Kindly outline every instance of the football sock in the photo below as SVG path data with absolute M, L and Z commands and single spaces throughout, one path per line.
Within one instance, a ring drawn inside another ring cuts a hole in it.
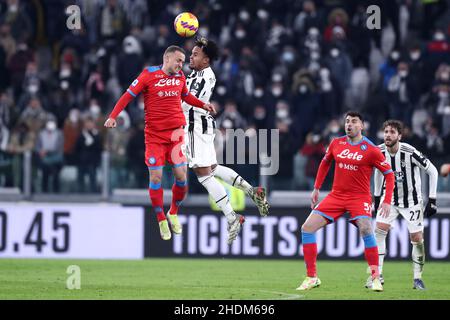
M 227 167 L 221 165 L 217 165 L 213 172 L 214 175 L 220 178 L 227 183 L 241 190 L 242 190 L 248 194 L 252 191 L 252 186 L 244 179 L 237 173 L 233 170 Z
M 386 239 L 388 232 L 384 230 L 377 228 L 375 230 L 375 235 L 378 249 L 379 261 L 379 273 L 382 274 L 382 272 L 384 260 L 386 253 Z
M 172 201 L 171 206 L 169 210 L 169 214 L 174 215 L 178 214 L 178 210 L 187 193 L 187 189 L 188 189 L 186 180 L 182 181 L 176 180 L 176 178 L 172 187 Z
M 150 182 L 149 189 L 149 194 L 154 211 L 156 214 L 158 222 L 162 221 L 167 219 L 166 218 L 163 209 L 163 190 L 161 187 L 161 183 L 156 184 L 152 182 Z
M 425 251 L 424 244 L 423 240 L 420 242 L 411 242 L 413 246 L 412 252 L 413 270 L 414 275 L 414 279 L 421 279 L 423 270 L 423 268 L 425 261 Z
M 219 207 L 222 211 L 229 222 L 235 221 L 236 217 L 235 213 L 230 203 L 229 198 L 223 185 L 212 175 L 207 175 L 209 176 L 198 177 L 198 181 L 202 184 Z
M 363 236 L 363 239 L 365 247 L 365 258 L 370 268 L 372 277 L 373 278 L 377 277 L 379 275 L 378 264 L 379 263 L 378 258 L 378 250 L 377 245 L 374 234 L 368 234 L 370 235 Z
M 316 263 L 317 257 L 317 248 L 316 237 L 314 233 L 308 233 L 301 230 L 304 259 L 307 271 L 307 277 L 317 277 Z

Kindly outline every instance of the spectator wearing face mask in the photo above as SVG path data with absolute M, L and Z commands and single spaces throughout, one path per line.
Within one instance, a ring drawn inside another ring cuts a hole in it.
M 140 43 L 136 37 L 129 35 L 123 41 L 122 47 L 122 51 L 119 55 L 117 61 L 117 71 L 118 79 L 123 91 L 127 89 L 130 83 L 132 83 L 135 78 L 135 75 L 141 72 L 144 64 L 144 60 L 142 54 L 142 48 Z
M 35 150 L 37 157 L 37 163 L 42 172 L 42 191 L 47 192 L 51 191 L 58 194 L 60 187 L 59 174 L 63 164 L 64 140 L 63 133 L 57 127 L 56 120 L 48 120 L 46 123 L 45 128 L 40 131 L 38 135 Z M 49 180 L 52 180 L 51 184 L 52 188 L 49 188 Z
M 350 57 L 347 52 L 343 50 L 338 46 L 333 46 L 328 53 L 324 60 L 324 64 L 328 67 L 330 71 L 332 76 L 336 79 L 336 83 L 338 87 L 338 90 L 344 94 L 350 86 L 350 82 L 353 69 L 353 66 Z
M 25 122 L 31 131 L 35 132 L 37 134 L 44 127 L 48 117 L 48 113 L 42 108 L 41 101 L 37 98 L 31 98 L 28 102 L 26 107 L 20 115 L 19 120 Z
M 387 59 L 380 67 L 379 69 L 382 79 L 382 85 L 383 89 L 386 89 L 391 78 L 391 77 L 395 75 L 397 71 L 397 65 L 400 59 L 400 55 L 399 50 L 395 49 L 393 50 L 392 50 Z
M 304 35 L 309 28 L 313 28 L 321 29 L 323 20 L 321 12 L 317 10 L 315 3 L 311 0 L 305 0 L 302 5 L 302 9 L 295 18 L 293 26 L 294 31 L 300 35 Z
M 324 37 L 323 37 L 325 42 L 330 42 L 332 39 L 333 33 L 333 29 L 334 31 L 335 27 L 339 27 L 343 29 L 346 34 L 348 31 L 348 24 L 349 18 L 347 12 L 341 8 L 336 8 L 331 11 L 328 17 L 328 24 L 325 29 L 324 32 Z
M 440 132 L 442 136 L 447 136 L 450 132 L 450 65 L 445 64 L 441 64 L 437 70 L 434 82 L 431 90 L 426 101 L 427 110 L 433 119 Z
M 9 24 L 5 23 L 0 25 L 0 45 L 4 50 L 6 56 L 5 57 L 5 61 L 4 65 L 6 66 L 9 61 L 15 52 L 16 52 L 17 46 L 16 40 L 12 37 L 11 32 L 11 27 Z
M 424 77 L 429 81 L 431 81 L 437 68 L 443 63 L 450 64 L 450 45 L 443 30 L 439 29 L 436 29 L 431 40 L 427 44 L 426 56 L 427 55 L 425 66 L 425 73 Z
M 37 63 L 35 61 L 31 61 L 27 64 L 22 87 L 22 93 L 18 101 L 18 106 L 20 110 L 24 109 L 28 101 L 33 97 L 38 97 L 44 106 L 48 106 L 47 91 L 45 87 L 45 82 L 39 74 L 38 69 Z
M 292 102 L 292 116 L 293 122 L 291 129 L 294 135 L 298 138 L 299 144 L 303 142 L 307 132 L 311 131 L 319 118 L 323 120 L 332 115 L 321 114 L 321 105 L 320 96 L 314 82 L 312 81 L 305 75 L 296 79 L 293 85 Z
M 17 46 L 17 50 L 12 56 L 9 61 L 7 68 L 10 74 L 11 83 L 13 87 L 14 93 L 14 99 L 18 100 L 22 92 L 22 87 L 23 81 L 28 63 L 33 60 L 33 54 L 31 50 L 29 50 L 28 45 L 24 42 L 19 42 Z
M 32 34 L 32 25 L 31 20 L 29 16 L 25 7 L 27 5 L 27 1 L 23 1 L 17 0 L 8 0 L 6 10 L 0 18 L 0 23 L 8 23 L 11 27 L 11 32 L 12 36 L 16 39 L 28 39 Z
M 320 115 L 327 115 L 323 118 L 320 118 L 322 123 L 325 124 L 328 120 L 328 118 L 335 117 L 341 114 L 342 102 L 342 94 L 339 90 L 337 86 L 336 80 L 331 74 L 329 69 L 323 66 L 318 73 L 317 85 L 321 100 L 320 107 L 318 111 Z M 361 96 L 361 92 L 358 92 L 358 98 L 363 98 Z
M 126 147 L 130 141 L 131 133 L 129 129 L 131 124 L 129 115 L 124 109 L 117 118 L 117 126 L 116 130 L 107 130 L 105 137 L 105 149 L 110 152 L 111 178 L 111 187 L 122 186 L 127 185 L 129 179 L 127 171 L 127 162 Z
M 430 1 L 422 0 L 423 11 L 422 12 L 423 17 L 422 30 L 422 35 L 423 39 L 428 39 L 430 35 L 430 30 L 434 30 L 433 29 L 436 23 L 440 16 L 444 14 L 448 9 L 446 0 L 440 0 Z
M 308 189 L 310 190 L 314 189 L 314 183 L 318 168 L 320 163 L 322 159 L 325 154 L 325 147 L 323 143 L 320 135 L 316 133 L 311 132 L 306 135 L 305 143 L 300 150 L 300 153 L 307 159 L 305 164 L 304 173 L 308 183 Z
M 414 43 L 409 49 L 407 54 L 406 61 L 409 65 L 409 68 L 412 74 L 421 75 L 425 75 L 425 60 L 423 54 L 421 45 L 418 43 Z M 420 90 L 421 94 L 426 93 L 430 88 L 430 82 L 423 79 L 420 83 Z
M 97 169 L 101 163 L 102 143 L 100 135 L 95 122 L 93 118 L 88 115 L 84 119 L 82 125 L 82 129 L 76 142 L 75 149 L 79 160 L 78 167 L 78 173 L 77 178 L 79 191 L 83 193 L 86 191 L 93 193 L 98 191 L 96 180 Z M 87 188 L 85 181 L 86 175 L 89 182 Z
M 387 92 L 388 90 L 389 112 L 389 118 L 394 119 L 398 119 L 407 125 L 411 127 L 412 114 L 417 105 L 420 95 L 419 86 L 415 75 L 410 75 L 409 66 L 405 61 L 401 61 L 398 65 L 397 74 L 392 77 L 389 82 Z
M 14 181 L 13 185 L 17 187 L 21 187 L 23 182 L 23 154 L 28 151 L 33 151 L 35 144 L 36 140 L 36 136 L 34 132 L 30 131 L 26 123 L 24 122 L 18 122 L 16 126 L 12 129 L 8 145 L 7 150 L 12 156 L 12 172 Z
M 282 161 L 279 170 L 276 175 L 272 177 L 270 187 L 275 190 L 290 190 L 293 186 L 293 160 L 296 149 L 297 142 L 295 140 L 290 127 L 293 122 L 290 114 L 288 102 L 283 101 L 279 101 L 276 107 L 275 125 L 279 135 L 279 156 Z
M 102 68 L 103 68 L 101 63 L 91 66 L 91 70 L 89 74 L 88 79 L 86 82 L 86 98 L 89 102 L 90 99 L 96 99 L 99 101 L 105 101 L 106 82 L 103 76 Z

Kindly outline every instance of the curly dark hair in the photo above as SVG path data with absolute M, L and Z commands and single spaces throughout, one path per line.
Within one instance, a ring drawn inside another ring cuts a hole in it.
M 214 61 L 214 60 L 218 59 L 219 54 L 219 50 L 217 45 L 214 41 L 210 40 L 207 39 L 203 37 L 198 37 L 195 42 L 195 46 L 197 46 L 202 49 L 202 50 L 206 56 L 210 59 L 210 62 Z
M 404 127 L 402 122 L 398 120 L 388 119 L 390 120 L 385 121 L 382 126 L 383 130 L 388 126 L 389 126 L 397 130 L 398 134 L 400 134 L 401 135 L 403 131 L 403 127 Z

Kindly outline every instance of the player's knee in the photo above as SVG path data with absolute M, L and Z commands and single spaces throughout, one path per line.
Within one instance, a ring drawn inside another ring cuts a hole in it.
M 381 230 L 387 233 L 390 229 L 390 225 L 389 224 L 381 223 L 377 222 L 376 226 L 376 230 Z
M 198 178 L 199 183 L 203 185 L 204 183 L 213 177 L 213 175 L 197 175 L 197 180 Z
M 423 241 L 423 236 L 422 232 L 418 232 L 416 233 L 412 233 L 410 234 L 410 238 L 411 242 L 419 243 Z
M 305 222 L 301 227 L 301 232 L 304 233 L 314 233 L 316 231 L 314 226 L 311 224 L 307 222 Z
M 162 176 L 155 174 L 156 175 L 151 175 L 150 178 L 150 182 L 154 184 L 160 184 L 162 179 Z
M 364 237 L 369 235 L 373 235 L 373 231 L 371 226 L 364 225 L 359 227 L 360 233 L 361 236 Z

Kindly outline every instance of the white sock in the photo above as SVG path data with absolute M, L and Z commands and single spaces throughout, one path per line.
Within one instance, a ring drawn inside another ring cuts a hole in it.
M 413 270 L 414 275 L 414 279 L 421 279 L 422 277 L 423 268 L 425 261 L 425 252 L 424 243 L 422 239 L 422 242 L 411 242 L 413 246 L 412 252 Z
M 207 175 L 209 176 L 198 177 L 198 181 L 202 184 L 211 196 L 216 202 L 230 223 L 236 219 L 235 213 L 230 203 L 229 198 L 223 185 L 218 181 L 216 179 L 213 175 Z
M 236 172 L 233 170 L 227 167 L 221 165 L 217 165 L 215 169 L 213 170 L 213 174 L 232 186 L 242 190 L 248 194 L 251 192 L 252 186 Z
M 382 274 L 384 259 L 386 252 L 386 239 L 388 232 L 384 230 L 377 228 L 375 230 L 375 235 L 378 249 L 379 261 L 379 273 Z

